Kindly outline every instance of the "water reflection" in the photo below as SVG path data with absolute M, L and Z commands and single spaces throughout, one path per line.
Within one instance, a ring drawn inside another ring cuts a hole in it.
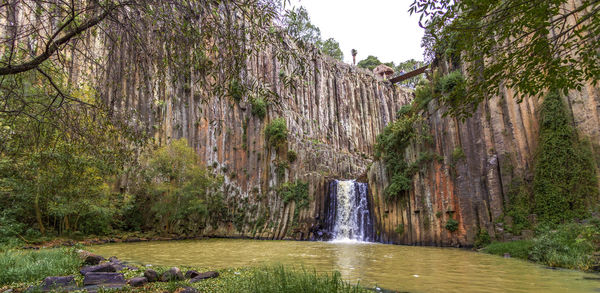
M 277 263 L 314 268 L 319 272 L 340 271 L 345 279 L 370 286 L 378 285 L 384 288 L 415 292 L 596 292 L 600 287 L 600 282 L 595 280 L 583 280 L 584 277 L 598 277 L 596 275 L 566 270 L 550 270 L 540 266 L 514 259 L 508 259 L 457 249 L 446 248 L 416 247 L 361 243 L 341 243 L 212 239 L 197 241 L 158 242 L 111 244 L 91 247 L 93 251 L 105 256 L 116 256 L 122 259 L 140 263 L 148 263 L 160 265 L 200 266 L 215 269 L 231 267 L 254 266 Z

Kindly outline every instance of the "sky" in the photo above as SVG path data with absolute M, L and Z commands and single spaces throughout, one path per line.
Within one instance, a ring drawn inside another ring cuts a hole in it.
M 320 28 L 322 40 L 332 37 L 339 42 L 344 55 L 344 60 L 347 64 L 352 62 L 351 49 L 357 49 L 356 63 L 370 55 L 376 56 L 383 62 L 392 61 L 396 64 L 409 59 L 423 60 L 423 50 L 420 46 L 424 30 L 418 26 L 418 15 L 410 15 L 408 10 L 413 0 L 291 0 L 291 7 L 305 6 L 313 24 Z

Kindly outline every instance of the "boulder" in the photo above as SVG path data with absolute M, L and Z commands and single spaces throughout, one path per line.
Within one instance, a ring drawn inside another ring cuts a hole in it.
M 146 277 L 134 277 L 136 278 L 129 279 L 127 282 L 130 286 L 135 287 L 141 287 L 148 283 L 148 281 Z
M 113 256 L 108 259 L 108 261 L 112 263 L 121 263 L 121 262 L 117 257 Z
M 60 276 L 56 277 L 46 277 L 43 281 L 40 289 L 44 292 L 55 291 L 62 291 L 75 290 L 76 286 L 74 276 Z
M 185 274 L 185 278 L 187 279 L 191 279 L 199 275 L 200 275 L 200 273 L 196 271 L 192 270 L 188 270 Z
M 196 276 L 189 281 L 192 283 L 193 283 L 204 280 L 205 279 L 213 278 L 217 278 L 219 275 L 219 273 L 214 271 L 209 271 L 207 272 L 201 273 Z
M 90 254 L 85 257 L 84 264 L 89 265 L 96 265 L 100 264 L 100 262 L 104 260 L 104 257 L 100 256 L 101 255 Z
M 183 280 L 184 278 L 183 274 L 180 269 L 176 267 L 172 267 L 161 275 L 160 280 L 162 282 L 176 281 Z
M 118 286 L 123 286 L 126 284 L 124 276 L 122 273 L 108 272 L 88 272 L 85 276 L 83 282 L 84 286 L 96 285 L 101 286 L 114 288 Z
M 104 263 L 99 265 L 91 266 L 85 266 L 80 269 L 80 273 L 85 276 L 87 273 L 94 272 L 116 272 L 117 268 L 111 263 Z
M 159 277 L 157 272 L 151 269 L 146 269 L 144 273 L 144 277 L 146 277 L 147 281 L 150 282 L 157 282 Z

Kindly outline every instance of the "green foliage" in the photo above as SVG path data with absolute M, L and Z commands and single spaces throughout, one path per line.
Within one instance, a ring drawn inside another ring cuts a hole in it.
M 442 76 L 436 84 L 436 89 L 441 93 L 439 101 L 444 105 L 448 106 L 447 114 L 459 116 L 460 111 L 465 111 L 465 107 L 468 110 L 475 111 L 476 107 L 465 104 L 465 98 L 467 95 L 465 79 L 460 70 L 455 70 L 446 75 Z
M 228 92 L 231 98 L 235 100 L 237 102 L 241 101 L 242 98 L 244 93 L 244 89 L 241 83 L 238 79 L 232 79 L 229 84 Z
M 484 248 L 483 252 L 500 256 L 504 256 L 507 252 L 512 257 L 526 260 L 529 258 L 529 254 L 534 242 L 530 240 L 516 240 L 518 241 L 504 242 L 494 242 Z
M 457 162 L 465 158 L 466 157 L 462 148 L 458 146 L 454 148 L 452 154 L 452 158 L 453 162 Z
M 283 20 L 284 29 L 285 28 L 288 35 L 289 35 L 297 41 L 300 41 L 307 44 L 315 44 L 321 40 L 321 35 L 320 30 L 318 27 L 311 23 L 310 17 L 307 10 L 301 6 L 292 10 L 287 10 Z
M 382 63 L 378 58 L 372 55 L 369 55 L 367 58 L 362 60 L 357 63 L 357 66 L 363 68 L 367 69 L 371 71 L 376 67 Z
M 529 219 L 529 215 L 533 213 L 533 199 L 530 187 L 519 179 L 514 179 L 509 186 L 507 196 L 508 194 L 509 202 L 506 206 L 506 215 L 511 216 L 513 222 L 512 226 L 507 226 L 506 229 L 515 235 L 519 235 L 523 229 L 527 229 L 532 228 L 532 224 Z
M 448 219 L 445 225 L 445 227 L 448 231 L 453 232 L 458 230 L 458 221 L 455 220 L 451 218 L 449 219 Z
M 277 192 L 280 198 L 282 198 L 284 203 L 288 203 L 292 201 L 296 202 L 296 209 L 308 207 L 309 200 L 308 189 L 308 183 L 298 180 L 293 183 L 288 182 L 284 183 L 278 187 Z
M 327 40 L 318 42 L 317 45 L 321 50 L 323 53 L 334 58 L 335 59 L 341 61 L 343 61 L 343 52 L 341 51 L 339 43 L 334 39 L 332 38 L 327 39 Z
M 390 184 L 385 188 L 385 196 L 387 200 L 395 200 L 412 187 L 412 177 L 419 169 L 423 164 L 432 160 L 433 155 L 428 153 L 421 153 L 415 162 L 409 163 L 405 157 L 405 150 L 413 140 L 419 142 L 423 140 L 426 129 L 423 124 L 423 118 L 419 115 L 415 113 L 414 108 L 409 108 L 403 107 L 397 114 L 397 119 L 384 128 L 384 130 L 378 135 L 375 147 L 375 158 L 382 159 L 386 166 L 390 180 Z
M 267 102 L 262 98 L 259 97 L 255 97 L 250 99 L 251 107 L 251 113 L 256 116 L 263 120 L 266 115 L 267 111 Z
M 275 169 L 277 176 L 278 179 L 279 177 L 279 180 L 283 180 L 285 175 L 285 171 L 289 168 L 289 163 L 288 161 L 278 160 L 275 164 Z
M 293 150 L 289 150 L 287 156 L 287 158 L 290 163 L 294 163 L 297 159 L 297 153 Z
M 168 233 L 196 233 L 203 228 L 203 222 L 209 216 L 216 216 L 209 212 L 220 213 L 222 208 L 222 198 L 218 190 L 222 183 L 222 178 L 209 174 L 205 168 L 199 164 L 198 156 L 185 139 L 174 140 L 169 144 L 145 155 L 143 166 L 135 189 L 136 197 L 136 213 L 140 213 L 145 219 L 143 224 L 158 228 L 158 231 Z M 207 206 L 208 201 L 212 206 Z
M 552 91 L 545 99 L 542 105 L 540 124 L 540 141 L 534 166 L 534 174 L 533 189 L 535 204 L 535 211 L 541 221 L 556 224 L 573 219 L 581 219 L 586 217 L 586 200 L 598 197 L 596 169 L 593 157 L 589 147 L 579 142 L 564 104 L 558 93 Z
M 560 267 L 572 269 L 586 270 L 590 270 L 595 263 L 593 256 L 599 249 L 598 243 L 600 243 L 600 222 L 596 219 L 590 224 L 567 223 L 559 226 L 554 229 L 547 225 L 543 225 L 538 228 L 537 234 L 533 241 L 529 258 L 534 261 L 553 267 Z
M 11 250 L 0 253 L 0 270 L 3 274 L 0 274 L 0 286 L 15 283 L 21 283 L 38 281 L 48 276 L 60 276 L 64 275 L 77 274 L 79 268 L 82 264 L 82 261 L 77 254 L 76 249 L 73 248 L 69 249 L 43 249 L 35 251 L 15 251 Z
M 419 110 L 425 109 L 430 101 L 434 99 L 435 96 L 433 84 L 430 80 L 422 80 L 417 86 L 415 90 L 415 98 L 413 103 L 416 105 L 416 109 Z
M 477 248 L 481 248 L 490 244 L 491 243 L 491 239 L 489 234 L 487 230 L 485 229 L 480 229 L 476 235 L 476 237 L 474 243 L 474 247 Z
M 426 27 L 426 37 L 423 42 L 430 59 L 438 58 L 455 59 L 459 56 L 469 66 L 465 67 L 467 71 L 469 89 L 461 104 L 465 109 L 454 112 L 458 115 L 471 115 L 474 108 L 486 97 L 496 96 L 504 87 L 516 90 L 515 97 L 520 100 L 527 95 L 534 96 L 552 89 L 559 89 L 565 93 L 572 89 L 580 89 L 588 83 L 598 84 L 600 80 L 600 57 L 595 46 L 597 42 L 596 36 L 600 35 L 600 5 L 595 1 L 581 1 L 573 4 L 567 0 L 536 1 L 534 5 L 528 1 L 521 2 L 488 0 L 478 1 L 414 0 L 409 12 L 421 14 L 421 24 Z M 552 32 L 562 32 L 559 38 L 549 37 Z M 577 14 L 578 21 L 569 21 L 570 17 L 573 13 Z M 566 5 L 573 5 L 568 9 L 562 9 Z
M 402 72 L 407 73 L 416 69 L 420 68 L 426 64 L 422 61 L 418 61 L 413 59 L 409 59 L 400 63 L 394 68 L 396 73 L 400 73 Z M 398 84 L 413 89 L 421 82 L 426 80 L 424 74 L 421 74 L 403 81 Z
M 265 135 L 268 143 L 270 147 L 277 148 L 281 146 L 287 142 L 287 138 L 288 132 L 286 122 L 284 118 L 276 118 L 267 125 L 265 129 Z

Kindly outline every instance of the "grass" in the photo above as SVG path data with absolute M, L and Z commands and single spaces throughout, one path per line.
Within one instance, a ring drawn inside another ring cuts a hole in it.
M 77 273 L 82 261 L 78 256 L 74 248 L 64 249 L 43 249 L 36 251 L 21 251 L 9 250 L 0 253 L 0 286 L 15 283 L 23 283 L 41 280 L 48 276 L 57 276 L 73 274 Z
M 519 241 L 505 242 L 494 242 L 484 248 L 483 252 L 500 256 L 504 256 L 505 253 L 509 253 L 513 257 L 522 259 L 527 260 L 529 256 L 529 253 L 534 243 L 530 240 L 517 240 Z

